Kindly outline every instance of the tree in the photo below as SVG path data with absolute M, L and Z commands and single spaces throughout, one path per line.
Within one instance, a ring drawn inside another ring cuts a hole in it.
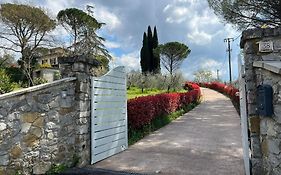
M 42 44 L 46 44 L 46 37 L 49 32 L 54 29 L 56 25 L 54 20 L 50 19 L 50 18 L 43 10 L 39 8 L 21 4 L 15 4 L 8 3 L 4 4 L 1 4 L 0 15 L 1 23 L 2 25 L 0 29 L 0 48 L 20 53 L 22 57 L 19 59 L 19 63 L 26 77 L 29 81 L 29 85 L 33 85 L 32 76 L 32 69 L 33 71 L 32 63 L 34 50 Z
M 2 94 L 10 92 L 13 90 L 13 83 L 12 83 L 10 78 L 8 74 L 6 73 L 4 69 L 0 68 L 0 94 Z
M 149 68 L 148 70 L 151 74 L 153 71 L 153 63 L 154 65 L 153 61 L 154 63 L 153 56 L 153 40 L 152 42 L 153 36 L 152 31 L 150 26 L 148 26 L 147 36 L 148 44 L 148 54 L 149 52 L 148 62 Z
M 103 43 L 106 40 L 96 34 L 96 30 L 100 29 L 104 23 L 99 23 L 95 18 L 83 11 L 75 8 L 67 8 L 69 9 L 62 10 L 57 14 L 57 18 L 59 22 L 70 34 L 73 38 L 73 41 L 72 46 L 74 50 L 73 53 L 77 55 L 78 54 L 82 54 L 95 56 L 100 55 L 106 56 L 109 60 L 111 57 L 106 49 Z
M 149 58 L 150 58 L 148 46 L 148 41 L 146 33 L 144 31 L 143 38 L 143 45 L 141 49 L 141 54 L 140 52 L 141 59 L 140 61 L 142 72 L 143 73 L 149 72 Z
M 158 42 L 158 38 L 156 26 L 154 28 L 153 36 L 152 41 L 153 39 L 152 47 L 153 63 L 153 69 L 154 73 L 160 73 L 160 55 L 156 53 L 154 55 L 153 53 L 153 49 L 156 49 L 157 48 L 159 43 Z
M 209 5 L 214 11 L 218 15 L 224 18 L 225 22 L 234 24 L 240 29 L 245 29 L 249 27 L 260 27 L 264 25 L 275 27 L 281 24 L 281 0 L 230 0 L 208 0 Z
M 161 45 L 158 46 L 155 50 L 155 54 L 159 54 L 160 56 L 161 62 L 164 67 L 169 73 L 171 75 L 172 75 L 176 72 L 175 71 L 179 69 L 184 59 L 188 56 L 191 51 L 186 45 L 178 42 L 168 42 L 168 43 Z
M 154 54 L 153 50 L 158 47 L 158 41 L 157 30 L 155 26 L 153 34 L 150 26 L 148 26 L 147 34 L 145 33 L 144 32 L 143 39 L 143 45 L 141 51 L 141 59 L 140 64 L 141 62 L 142 73 L 160 73 L 160 59 L 159 54 Z
M 168 92 L 175 79 L 175 76 L 174 76 L 176 72 L 180 67 L 182 63 L 187 57 L 190 54 L 191 50 L 185 44 L 177 42 L 168 42 L 168 43 L 160 45 L 155 49 L 154 48 L 154 53 L 160 55 L 161 62 L 164 68 L 169 72 L 171 79 L 170 84 L 168 88 Z
M 197 82 L 212 82 L 214 79 L 211 71 L 207 70 L 199 70 L 193 74 L 194 76 L 194 81 Z
M 16 61 L 13 55 L 10 54 L 5 52 L 1 57 L 0 55 L 0 68 L 3 67 L 8 67 L 16 63 Z

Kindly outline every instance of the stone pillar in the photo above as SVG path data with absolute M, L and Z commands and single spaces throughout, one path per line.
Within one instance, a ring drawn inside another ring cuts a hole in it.
M 281 138 L 281 136 L 278 136 L 278 131 L 274 134 L 271 130 L 277 129 L 280 125 L 273 119 L 275 117 L 262 117 L 257 114 L 257 86 L 261 84 L 268 84 L 273 85 L 272 81 L 265 81 L 268 80 L 272 80 L 274 76 L 269 73 L 267 73 L 262 69 L 255 66 L 255 63 L 263 61 L 281 61 L 281 28 L 276 28 L 274 29 L 270 28 L 264 29 L 258 28 L 260 29 L 250 29 L 243 32 L 240 45 L 244 52 L 245 74 L 246 85 L 248 118 L 251 155 L 252 175 L 274 174 L 278 174 L 281 167 L 281 156 L 277 156 L 280 152 L 281 146 L 281 142 L 276 142 L 277 138 Z M 265 51 L 259 51 L 259 43 L 268 41 L 273 43 L 273 49 Z M 279 166 L 279 171 L 275 168 Z M 276 144 L 272 144 L 274 140 Z M 276 150 L 278 147 L 278 151 Z M 280 74 L 279 77 L 281 78 Z
M 90 121 L 91 107 L 90 108 L 91 100 L 91 68 L 95 67 L 99 64 L 95 59 L 91 59 L 84 56 L 76 56 L 72 57 L 68 57 L 60 58 L 59 62 L 62 78 L 69 77 L 77 77 L 75 95 L 78 107 L 78 112 L 76 120 L 77 127 L 76 130 L 76 140 L 75 138 L 76 146 L 76 150 L 79 161 L 78 166 L 86 165 L 90 163 L 90 158 L 91 154 L 90 149 L 90 125 L 91 119 Z

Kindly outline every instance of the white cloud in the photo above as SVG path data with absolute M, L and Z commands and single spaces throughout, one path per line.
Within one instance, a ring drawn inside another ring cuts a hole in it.
M 184 22 L 190 17 L 190 13 L 191 13 L 190 9 L 186 7 L 177 6 L 173 6 L 170 4 L 166 6 L 163 11 L 164 12 L 169 14 L 167 18 L 166 17 L 166 22 L 169 23 L 177 23 L 179 24 Z
M 217 69 L 222 66 L 222 63 L 217 61 L 218 60 L 212 59 L 204 59 L 204 61 L 202 65 L 201 63 L 201 68 L 209 70 L 208 69 L 210 70 L 213 69 Z
M 120 43 L 112 41 L 110 41 L 106 40 L 104 44 L 105 44 L 106 48 L 112 49 L 116 48 L 120 48 L 121 47 Z
M 203 31 L 197 31 L 197 30 L 191 33 L 192 34 L 187 34 L 187 38 L 193 43 L 197 44 L 198 45 L 206 45 L 211 43 L 212 39 L 213 36 Z
M 120 55 L 122 56 L 117 57 L 115 56 L 111 62 L 111 66 L 113 67 L 120 66 L 125 66 L 128 71 L 133 70 L 139 70 L 140 68 L 139 57 L 139 53 L 137 52 L 131 52 L 131 53 Z
M 112 12 L 110 12 L 107 8 L 101 7 L 97 7 L 99 8 L 95 8 L 94 13 L 95 18 L 99 21 L 107 24 L 103 27 L 103 28 L 107 29 L 110 33 L 111 32 L 115 29 L 119 27 L 121 24 L 121 22 L 119 18 Z
M 47 11 L 51 13 L 50 15 L 54 18 L 56 17 L 57 13 L 61 10 L 65 9 L 66 8 L 75 7 L 75 0 L 60 0 L 56 1 L 52 0 L 46 0 L 45 3 L 45 7 L 47 7 Z

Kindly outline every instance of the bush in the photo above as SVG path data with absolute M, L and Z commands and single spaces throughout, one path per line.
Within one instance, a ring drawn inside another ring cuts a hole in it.
M 139 72 L 132 72 L 127 74 L 127 88 L 130 89 L 130 87 L 137 87 L 141 89 L 153 89 L 166 90 L 169 88 L 174 91 L 182 89 L 182 84 L 184 83 L 184 79 L 182 75 L 183 74 L 178 73 L 170 77 L 170 75 L 154 74 L 147 74 L 145 75 Z M 170 83 L 173 82 L 172 84 Z
M 45 64 L 41 64 L 40 63 L 39 68 L 52 68 L 51 64 L 47 63 L 43 63 Z
M 16 82 L 16 83 L 20 84 L 20 82 L 27 82 L 26 78 L 23 73 L 21 68 L 17 67 L 6 67 L 5 70 L 5 72 L 9 75 L 12 82 Z
M 33 81 L 34 85 L 38 85 L 43 84 L 49 82 L 45 79 L 40 77 L 39 78 L 35 78 Z
M 180 109 L 189 104 L 198 100 L 201 94 L 200 89 L 198 85 L 196 87 L 194 84 L 195 89 L 185 93 L 168 93 L 160 94 L 152 96 L 139 97 L 134 99 L 129 100 L 127 105 L 128 109 L 128 121 L 129 129 L 138 129 L 150 124 L 152 120 L 158 117 L 174 112 L 179 109 Z
M 5 70 L 0 68 L 0 94 L 2 94 L 7 93 L 12 91 L 14 87 L 14 85 L 11 81 L 10 76 L 6 74 Z

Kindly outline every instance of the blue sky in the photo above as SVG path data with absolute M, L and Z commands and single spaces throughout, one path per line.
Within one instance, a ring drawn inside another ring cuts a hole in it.
M 106 45 L 111 54 L 114 58 L 112 65 L 125 65 L 128 70 L 140 70 L 139 59 L 139 54 L 142 43 L 143 32 L 147 30 L 147 25 L 157 26 L 158 37 L 160 43 L 164 43 L 172 41 L 177 41 L 187 44 L 191 50 L 191 53 L 183 63 L 181 71 L 186 78 L 192 80 L 194 72 L 200 69 L 211 70 L 215 74 L 216 70 L 220 69 L 220 75 L 224 80 L 228 80 L 228 58 L 226 52 L 226 44 L 222 41 L 228 37 L 237 38 L 232 44 L 232 58 L 233 77 L 237 79 L 237 58 L 240 51 L 239 47 L 240 37 L 240 32 L 236 31 L 231 25 L 225 25 L 212 11 L 208 6 L 207 0 L 93 0 L 82 0 L 78 1 L 72 0 L 28 0 L 26 3 L 42 7 L 47 11 L 50 16 L 55 17 L 58 11 L 66 8 L 73 7 L 85 10 L 87 5 L 94 5 L 94 17 L 99 21 L 107 24 L 99 31 L 100 35 L 106 38 Z M 59 27 L 52 33 L 63 38 L 67 34 L 62 27 Z M 0 0 L 1 3 L 6 2 L 12 2 L 14 1 Z M 65 41 L 65 45 L 70 44 Z

